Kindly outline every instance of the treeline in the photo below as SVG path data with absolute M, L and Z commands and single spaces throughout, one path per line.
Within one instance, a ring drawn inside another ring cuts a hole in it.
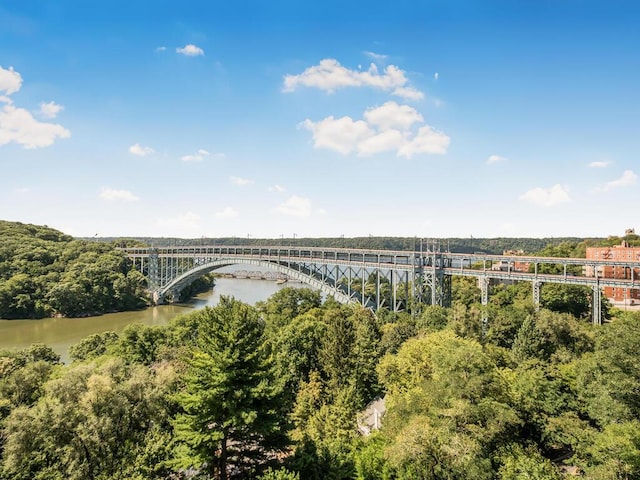
M 14 222 L 0 221 L 0 319 L 41 318 L 55 315 L 70 316 L 94 315 L 107 312 L 137 309 L 146 306 L 145 280 L 142 274 L 134 269 L 125 255 L 110 244 L 95 241 L 77 240 L 51 228 Z
M 69 350 L 74 363 L 64 366 L 50 350 L 42 346 L 0 355 L 0 479 L 217 479 L 256 478 L 266 480 L 377 479 L 561 479 L 570 471 L 591 479 L 640 478 L 640 366 L 637 361 L 637 346 L 640 342 L 640 314 L 618 312 L 616 320 L 597 329 L 570 314 L 544 309 L 537 312 L 518 286 L 501 287 L 484 313 L 469 285 L 468 292 L 460 287 L 452 309 L 430 306 L 417 315 L 380 311 L 377 315 L 359 307 L 339 305 L 311 290 L 285 288 L 255 308 L 225 297 L 219 305 L 176 318 L 167 326 L 130 325 L 122 334 L 108 333 L 91 336 Z M 376 398 L 386 408 L 378 431 L 362 420 L 367 405 Z

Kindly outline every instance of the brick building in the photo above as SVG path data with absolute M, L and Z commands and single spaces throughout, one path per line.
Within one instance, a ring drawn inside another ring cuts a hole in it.
M 624 239 L 620 245 L 609 247 L 588 247 L 586 250 L 586 258 L 590 259 L 620 261 L 632 261 L 636 262 L 640 261 L 640 247 L 630 247 Z M 617 288 L 613 287 L 604 287 L 604 295 L 614 303 L 626 304 L 631 305 L 640 304 L 640 289 Z M 602 267 L 598 267 L 598 276 L 607 278 L 624 279 L 631 279 L 631 269 L 623 266 L 606 266 Z M 640 280 L 640 268 L 635 268 L 633 273 L 634 279 Z M 587 269 L 585 274 L 589 276 L 594 276 L 593 267 Z

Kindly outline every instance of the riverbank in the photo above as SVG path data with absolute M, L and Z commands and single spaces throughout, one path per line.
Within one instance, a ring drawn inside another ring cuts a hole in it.
M 105 314 L 93 317 L 79 317 L 75 318 L 63 317 L 38 319 L 0 320 L 0 350 L 25 348 L 34 343 L 43 343 L 51 347 L 56 353 L 60 354 L 63 362 L 68 362 L 68 347 L 92 334 L 110 331 L 121 333 L 128 324 L 141 323 L 148 325 L 165 325 L 174 317 L 210 305 L 216 305 L 221 295 L 231 296 L 250 304 L 265 300 L 287 284 L 280 285 L 273 281 L 259 280 L 218 278 L 213 289 L 192 298 L 186 303 L 155 306 L 140 310 Z

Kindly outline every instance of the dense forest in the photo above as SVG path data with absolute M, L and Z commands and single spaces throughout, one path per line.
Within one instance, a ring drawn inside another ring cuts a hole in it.
M 574 473 L 588 479 L 640 479 L 640 365 L 636 351 L 640 340 L 640 313 L 614 311 L 611 322 L 598 328 L 566 311 L 576 309 L 570 297 L 556 306 L 553 295 L 546 296 L 546 309 L 534 310 L 528 289 L 520 285 L 497 287 L 487 308 L 489 321 L 484 329 L 477 287 L 460 278 L 452 308 L 428 306 L 419 315 L 381 311 L 376 314 L 360 307 L 340 305 L 312 290 L 286 288 L 254 307 L 226 297 L 219 304 L 176 318 L 167 326 L 130 325 L 121 335 L 110 332 L 90 336 L 69 350 L 73 363 L 64 366 L 50 349 L 41 345 L 0 355 L 0 480 L 55 479 L 310 479 L 560 479 Z M 381 398 L 385 409 L 377 430 L 362 420 L 367 404 Z
M 145 279 L 141 273 L 133 269 L 127 257 L 109 243 L 75 239 L 51 228 L 12 222 L 0 221 L 0 319 L 25 318 L 41 318 L 55 315 L 70 316 L 93 315 L 108 312 L 138 309 L 146 305 Z

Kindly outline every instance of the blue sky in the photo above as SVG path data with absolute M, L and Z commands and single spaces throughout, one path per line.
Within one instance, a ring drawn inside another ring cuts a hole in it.
M 81 1 L 20 2 L 0 0 L 0 219 L 48 225 L 77 236 L 290 237 L 387 235 L 433 237 L 604 236 L 640 226 L 638 207 L 640 196 L 640 7 L 630 1 L 547 0 L 517 1 L 259 2 Z

